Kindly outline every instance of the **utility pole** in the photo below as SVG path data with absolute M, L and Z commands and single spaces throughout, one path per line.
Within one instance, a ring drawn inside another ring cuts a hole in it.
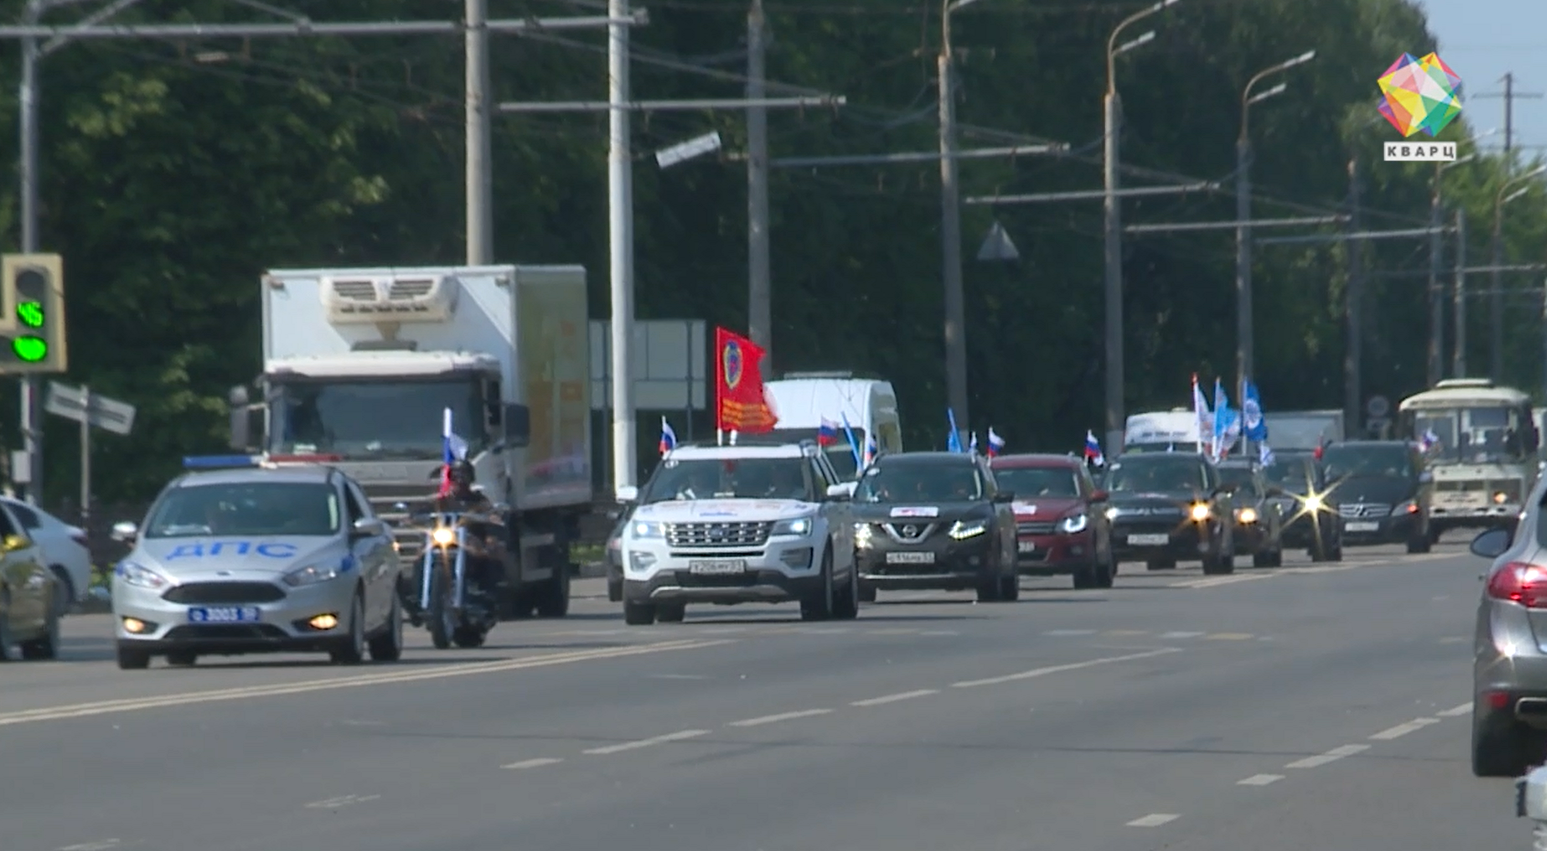
M 488 51 L 487 0 L 465 0 L 465 143 L 466 263 L 473 266 L 488 265 L 493 262 L 491 131 L 489 103 L 490 76 Z
M 1443 378 L 1443 301 L 1440 274 L 1442 263 L 1443 234 L 1442 230 L 1441 165 L 1437 162 L 1431 198 L 1428 285 L 1428 296 L 1430 311 L 1429 345 L 1427 355 L 1426 386 L 1432 388 Z
M 972 428 L 968 403 L 964 291 L 961 251 L 960 201 L 956 152 L 957 140 L 951 34 L 952 1 L 944 0 L 942 11 L 942 45 L 938 60 L 938 102 L 941 196 L 941 234 L 945 312 L 944 333 L 946 364 L 947 404 L 954 415 L 958 430 Z M 957 436 L 966 446 L 966 437 L 964 432 Z
M 629 57 L 630 27 L 615 24 L 608 27 L 609 126 L 608 173 L 609 199 L 611 384 L 612 434 L 615 488 L 635 485 L 637 470 L 637 413 L 635 409 L 632 355 L 632 334 L 635 318 L 634 295 L 634 257 L 631 141 Z M 608 0 L 609 18 L 626 18 L 629 14 L 629 0 Z
M 1513 102 L 1518 99 L 1542 99 L 1544 95 L 1538 92 L 1520 92 L 1515 90 L 1513 72 L 1508 72 L 1500 80 L 1504 85 L 1503 91 L 1483 93 L 1475 96 L 1480 99 L 1503 99 L 1504 123 L 1503 129 L 1504 139 L 1503 147 L 1505 156 L 1506 173 L 1513 169 Z
M 1362 239 L 1349 240 L 1346 299 L 1345 390 L 1345 416 L 1350 423 L 1362 423 L 1363 407 L 1361 403 L 1362 353 L 1362 301 L 1364 293 L 1364 247 Z M 1348 163 L 1349 187 L 1349 226 L 1355 233 L 1359 232 L 1361 215 L 1361 194 L 1359 161 L 1356 155 Z
M 1466 302 L 1467 294 L 1467 246 L 1466 217 L 1464 207 L 1458 207 L 1455 213 L 1456 244 L 1452 310 L 1453 327 L 1452 378 L 1466 378 L 1467 318 Z
M 747 110 L 748 247 L 749 251 L 748 306 L 748 336 L 766 352 L 762 367 L 764 376 L 772 374 L 772 337 L 769 211 L 769 174 L 766 106 L 752 105 Z M 762 0 L 753 0 L 747 18 L 748 62 L 746 98 L 754 104 L 766 97 L 766 22 Z

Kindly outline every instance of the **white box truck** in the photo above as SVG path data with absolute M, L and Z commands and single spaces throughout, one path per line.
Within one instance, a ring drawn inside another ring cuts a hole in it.
M 493 502 L 502 503 L 518 536 L 518 558 L 507 569 L 506 617 L 563 616 L 568 608 L 571 545 L 592 502 L 586 275 L 582 266 L 477 266 L 471 267 L 273 269 L 262 277 L 263 370 L 255 400 L 244 387 L 232 389 L 232 445 L 275 462 L 326 461 L 360 482 L 376 513 L 395 525 L 404 519 L 399 503 L 422 504 L 437 490 L 443 455 L 443 410 L 451 408 L 455 433 L 467 441 L 478 482 Z M 423 533 L 403 528 L 397 541 L 404 558 L 418 556 Z M 262 413 L 262 425 L 255 437 L 249 414 Z

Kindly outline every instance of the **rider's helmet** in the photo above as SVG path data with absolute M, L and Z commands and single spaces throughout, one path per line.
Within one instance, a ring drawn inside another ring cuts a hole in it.
M 471 488 L 475 482 L 476 476 L 473 464 L 464 458 L 453 462 L 450 467 L 449 476 L 453 486 L 460 488 Z

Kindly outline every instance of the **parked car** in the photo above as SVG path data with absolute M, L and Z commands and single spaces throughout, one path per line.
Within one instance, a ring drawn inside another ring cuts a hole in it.
M 84 602 L 88 596 L 92 580 L 92 561 L 87 534 L 83 529 L 67 523 L 35 506 L 7 497 L 0 499 L 19 522 L 25 533 L 41 548 L 44 561 L 62 587 L 55 599 L 55 607 L 62 616 L 73 603 Z
M 1405 542 L 1409 553 L 1428 553 L 1434 540 L 1430 519 L 1430 508 L 1434 488 L 1432 476 L 1420 451 L 1406 441 L 1348 441 L 1327 446 L 1322 456 L 1322 464 L 1341 516 L 1344 542 L 1351 545 L 1374 545 Z
M 1255 567 L 1280 567 L 1283 562 L 1280 515 L 1277 506 L 1270 502 L 1270 497 L 1281 495 L 1280 489 L 1267 483 L 1258 464 L 1248 459 L 1227 459 L 1217 463 L 1222 482 L 1230 488 L 1235 518 L 1235 536 L 1237 551 L 1250 553 Z
M 1471 552 L 1493 562 L 1486 576 L 1475 620 L 1471 757 L 1473 773 L 1480 777 L 1516 777 L 1547 755 L 1547 653 L 1538 637 L 1547 634 L 1547 515 L 1541 506 L 1547 495 L 1547 477 L 1541 477 L 1530 494 L 1512 542 L 1508 529 L 1497 528 L 1482 532 L 1472 541 Z
M 29 537 L 7 508 L 0 508 L 0 661 L 13 660 L 13 648 L 20 650 L 21 659 L 56 659 L 60 646 L 60 608 L 55 599 L 63 594 L 61 585 L 45 564 L 41 547 Z
M 1096 486 L 1083 460 L 1069 455 L 1026 454 L 995 457 L 990 464 L 999 487 L 1016 494 L 1012 507 L 1016 516 L 1018 569 L 1021 575 L 1038 576 L 1071 575 L 1075 589 L 1111 588 L 1117 571 L 1111 546 L 1110 521 L 1105 515 L 1107 494 Z
M 1201 561 L 1205 575 L 1233 574 L 1236 551 L 1234 505 L 1215 465 L 1202 453 L 1166 452 L 1160 453 L 1125 454 L 1110 462 L 1105 483 L 1109 496 L 1108 518 L 1112 521 L 1114 547 L 1119 561 L 1144 561 L 1149 570 L 1174 569 L 1179 561 Z
M 1305 550 L 1313 562 L 1342 561 L 1342 524 L 1338 516 L 1338 509 L 1319 462 L 1311 450 L 1277 452 L 1274 462 L 1264 469 L 1264 475 L 1269 484 L 1278 486 L 1283 493 L 1268 500 L 1277 505 L 1281 519 L 1281 538 L 1283 546 Z

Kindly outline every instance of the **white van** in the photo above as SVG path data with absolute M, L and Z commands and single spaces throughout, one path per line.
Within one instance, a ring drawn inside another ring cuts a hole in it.
M 1189 409 L 1178 408 L 1170 411 L 1141 413 L 1130 416 L 1126 423 L 1123 452 L 1134 452 L 1196 451 L 1200 440 L 1199 422 L 1196 413 Z
M 773 435 L 795 439 L 816 439 L 824 418 L 838 427 L 837 441 L 827 447 L 828 458 L 839 474 L 847 478 L 856 477 L 859 471 L 843 426 L 845 418 L 862 453 L 870 436 L 874 435 L 880 453 L 895 453 L 903 450 L 896 396 L 891 383 L 881 380 L 856 378 L 850 372 L 791 372 L 780 379 L 765 383 L 766 394 L 779 420 Z

